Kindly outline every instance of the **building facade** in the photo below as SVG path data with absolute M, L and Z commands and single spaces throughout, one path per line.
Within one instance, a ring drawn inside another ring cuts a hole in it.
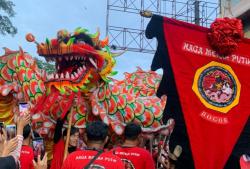
M 242 19 L 245 35 L 245 37 L 250 38 L 250 0 L 221 0 L 221 13 L 222 17 L 236 17 Z

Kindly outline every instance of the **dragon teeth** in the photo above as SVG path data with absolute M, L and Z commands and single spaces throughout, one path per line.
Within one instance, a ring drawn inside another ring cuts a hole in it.
M 48 79 L 52 79 L 53 74 L 49 74 L 47 77 Z
M 58 79 L 59 77 L 57 73 L 55 76 L 55 79 Z
M 77 77 L 78 77 L 78 75 L 75 71 L 74 73 L 74 76 Z
M 92 58 L 89 58 L 89 60 L 96 69 L 97 67 L 97 66 L 95 62 Z
M 77 73 L 80 74 L 81 72 L 80 68 L 78 68 Z
M 73 60 L 74 57 L 72 56 L 70 56 L 70 60 Z
M 62 72 L 60 78 L 63 79 L 64 78 L 64 74 Z
M 71 79 L 75 79 L 75 77 L 72 73 L 71 75 Z
M 54 74 L 51 74 L 50 77 L 50 79 L 54 79 Z
M 70 77 L 70 76 L 68 72 L 66 72 L 66 76 L 65 76 L 68 80 Z

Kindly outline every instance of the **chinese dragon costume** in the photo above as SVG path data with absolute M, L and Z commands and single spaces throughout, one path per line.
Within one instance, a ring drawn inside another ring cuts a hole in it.
M 155 95 L 161 79 L 161 76 L 152 71 L 146 72 L 139 68 L 135 73 L 125 73 L 125 80 L 120 81 L 109 78 L 117 73 L 112 70 L 115 65 L 115 58 L 117 54 L 111 52 L 108 46 L 108 37 L 101 41 L 99 38 L 100 34 L 99 30 L 94 34 L 90 34 L 87 29 L 77 28 L 72 34 L 63 29 L 57 33 L 57 38 L 51 39 L 46 39 L 45 43 L 37 43 L 33 34 L 27 34 L 26 39 L 30 42 L 34 42 L 37 46 L 37 51 L 40 56 L 44 57 L 47 62 L 55 62 L 56 73 L 49 74 L 44 70 L 39 69 L 35 60 L 27 53 L 22 50 L 15 51 L 5 48 L 5 54 L 0 57 L 0 121 L 4 121 L 8 124 L 13 122 L 18 106 L 18 102 L 27 102 L 30 104 L 34 128 L 40 133 L 52 139 L 53 133 L 54 125 L 57 118 L 62 117 L 72 108 L 73 118 L 73 124 L 80 128 L 85 128 L 87 123 L 96 119 L 100 119 L 110 126 L 111 131 L 118 135 L 122 135 L 126 123 L 135 122 L 141 125 L 144 132 L 149 133 L 160 132 L 169 125 L 163 125 L 161 121 L 163 112 L 166 102 L 166 95 L 159 98 Z

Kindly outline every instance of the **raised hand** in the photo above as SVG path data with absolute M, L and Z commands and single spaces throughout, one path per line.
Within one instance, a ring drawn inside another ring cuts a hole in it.
M 17 135 L 23 135 L 23 130 L 24 126 L 30 123 L 31 119 L 30 113 L 29 112 L 25 112 L 24 115 L 17 118 Z
M 33 160 L 34 169 L 47 169 L 47 153 L 45 153 L 45 154 L 42 160 L 41 161 L 40 155 L 38 155 L 37 162 Z
M 4 141 L 3 147 L 3 151 L 1 155 L 3 157 L 9 156 L 11 152 L 13 152 L 16 148 L 18 144 L 18 138 L 16 137 L 8 141 Z

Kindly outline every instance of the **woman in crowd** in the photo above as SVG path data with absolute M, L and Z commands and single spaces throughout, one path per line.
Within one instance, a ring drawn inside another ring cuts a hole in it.
M 64 119 L 59 118 L 57 121 L 55 129 L 54 140 L 53 153 L 53 157 L 57 157 L 55 158 L 53 158 L 51 164 L 51 169 L 61 169 L 63 162 L 64 151 L 66 138 L 67 133 L 67 129 L 66 129 L 62 132 L 63 125 L 68 113 L 67 113 L 64 118 Z M 72 126 L 70 132 L 69 145 L 68 150 L 68 154 L 74 152 L 77 148 L 79 137 L 79 131 L 77 127 Z

